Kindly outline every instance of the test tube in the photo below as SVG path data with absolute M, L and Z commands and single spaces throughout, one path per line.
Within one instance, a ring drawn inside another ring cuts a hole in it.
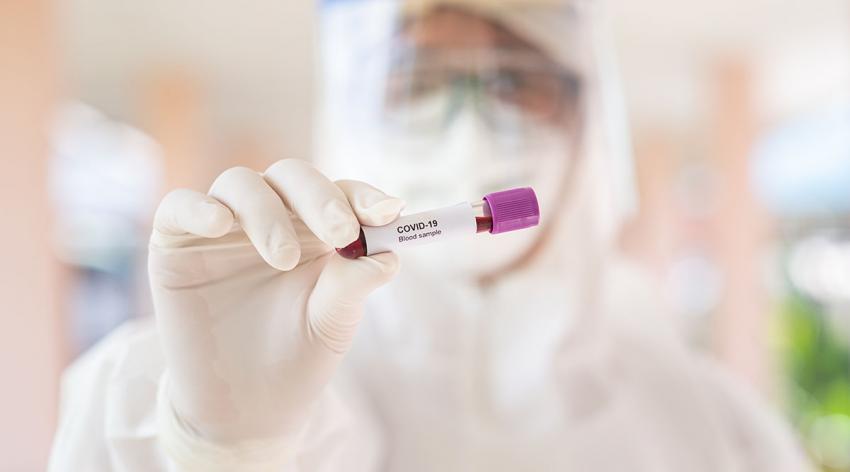
M 529 187 L 523 187 L 486 194 L 481 201 L 472 203 L 466 202 L 438 209 L 402 216 L 386 226 L 362 226 L 357 240 L 342 248 L 335 249 L 341 256 L 351 259 L 440 241 L 456 237 L 486 232 L 492 234 L 505 233 L 539 225 L 539 205 L 533 189 Z

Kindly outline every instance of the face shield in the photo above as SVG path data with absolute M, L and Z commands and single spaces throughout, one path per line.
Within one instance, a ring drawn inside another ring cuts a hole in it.
M 610 176 L 625 171 L 624 162 L 587 163 L 604 114 L 599 113 L 599 65 L 590 25 L 591 7 L 584 2 L 518 0 L 497 2 L 476 0 L 457 1 L 338 0 L 325 2 L 321 16 L 322 106 L 317 146 L 320 165 L 334 177 L 362 179 L 407 200 L 410 212 L 478 198 L 489 192 L 520 186 L 532 186 L 538 194 L 542 212 L 540 229 L 439 248 L 416 250 L 424 262 L 451 258 L 457 269 L 484 272 L 530 257 L 560 227 L 579 200 L 580 174 L 594 174 L 590 167 L 606 167 Z M 621 182 L 602 185 L 608 190 L 626 190 Z M 612 207 L 610 198 L 595 203 Z

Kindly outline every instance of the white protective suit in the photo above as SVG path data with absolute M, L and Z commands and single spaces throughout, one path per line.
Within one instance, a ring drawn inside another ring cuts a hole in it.
M 182 191 L 171 194 L 162 205 L 151 242 L 151 274 L 158 326 L 145 319 L 123 327 L 77 361 L 65 375 L 59 427 L 51 460 L 51 471 L 107 470 L 494 471 L 536 470 L 641 471 L 808 471 L 807 461 L 787 427 L 748 392 L 713 365 L 688 350 L 659 311 L 644 277 L 621 261 L 612 249 L 617 229 L 628 209 L 629 171 L 623 151 L 621 114 L 592 19 L 596 6 L 588 2 L 518 1 L 490 2 L 468 0 L 441 3 L 462 4 L 463 12 L 495 21 L 529 41 L 563 67 L 579 70 L 584 78 L 581 134 L 565 138 L 567 159 L 528 176 L 540 192 L 543 222 L 537 230 L 416 249 L 402 255 L 403 270 L 367 300 L 362 322 L 358 314 L 364 295 L 393 277 L 398 261 L 390 254 L 345 263 L 327 249 L 353 239 L 356 229 L 344 215 L 325 218 L 332 206 L 299 200 L 311 187 L 324 187 L 327 201 L 347 199 L 361 224 L 384 224 L 399 214 L 401 203 L 357 182 L 337 182 L 338 190 L 304 165 L 283 160 L 260 176 L 244 169 L 229 170 L 216 181 L 208 196 Z M 435 2 L 329 1 L 323 23 L 325 68 L 321 168 L 334 176 L 361 178 L 403 196 L 435 166 L 448 186 L 436 198 L 457 199 L 445 193 L 459 187 L 468 200 L 487 187 L 495 140 L 445 138 L 456 157 L 440 163 L 390 162 L 399 146 L 374 131 L 379 125 L 373 68 L 351 51 L 364 47 L 381 72 L 381 41 L 388 42 L 400 12 L 411 18 L 429 14 Z M 298 218 L 269 232 L 255 207 L 279 205 L 276 192 Z M 254 364 L 259 358 L 285 363 L 282 380 Z M 411 206 L 431 204 L 428 196 L 411 191 Z M 288 238 L 297 238 L 301 252 L 293 252 Z M 308 325 L 287 325 L 290 314 Z M 225 318 L 235 305 L 242 318 Z M 358 74 L 370 79 L 356 87 Z M 211 334 L 198 341 L 195 331 Z

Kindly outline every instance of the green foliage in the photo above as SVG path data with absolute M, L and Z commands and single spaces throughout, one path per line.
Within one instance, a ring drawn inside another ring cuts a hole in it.
M 845 341 L 832 331 L 820 305 L 797 294 L 788 297 L 782 305 L 780 315 L 780 352 L 791 393 L 788 398 L 792 417 L 797 425 L 805 433 L 809 425 L 818 418 L 834 415 L 844 415 L 850 418 L 850 349 Z M 808 438 L 810 447 L 818 447 L 811 443 L 812 438 Z

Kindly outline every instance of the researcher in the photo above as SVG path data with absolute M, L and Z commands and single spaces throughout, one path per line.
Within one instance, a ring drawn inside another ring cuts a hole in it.
M 215 179 L 207 193 L 175 189 L 159 204 L 150 240 L 149 273 L 155 316 L 123 326 L 73 364 L 63 379 L 61 417 L 50 460 L 50 471 L 676 471 L 810 471 L 804 451 L 778 415 L 708 360 L 689 350 L 662 311 L 647 277 L 617 254 L 615 238 L 634 204 L 627 136 L 616 76 L 597 1 L 531 0 L 326 0 L 321 3 L 321 92 L 315 163 L 283 159 L 267 169 L 230 168 Z M 333 251 L 357 239 L 360 226 L 390 224 L 401 212 L 427 210 L 519 185 L 536 189 L 542 216 L 538 228 L 489 237 L 477 237 L 348 260 Z

